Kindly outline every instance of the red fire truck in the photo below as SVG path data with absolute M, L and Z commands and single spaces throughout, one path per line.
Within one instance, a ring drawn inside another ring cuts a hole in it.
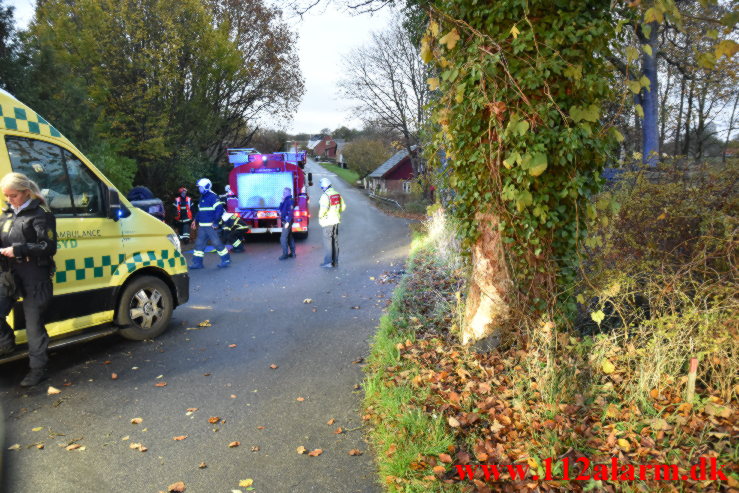
M 293 231 L 296 238 L 307 238 L 310 215 L 307 189 L 312 183 L 312 175 L 308 172 L 306 185 L 306 174 L 304 170 L 306 159 L 306 152 L 280 152 L 268 154 L 254 153 L 254 149 L 227 149 L 229 162 L 234 166 L 229 175 L 229 184 L 234 195 L 227 199 L 226 212 L 239 214 L 249 227 L 249 233 L 280 233 L 282 229 L 279 211 L 279 206 L 282 200 L 284 188 L 290 187 L 294 202 L 294 216 Z

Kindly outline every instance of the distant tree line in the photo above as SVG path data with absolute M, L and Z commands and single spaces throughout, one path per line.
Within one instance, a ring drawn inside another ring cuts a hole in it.
M 156 194 L 169 194 L 180 185 L 192 185 L 200 176 L 209 176 L 217 183 L 224 180 L 228 169 L 224 164 L 226 147 L 246 146 L 257 133 L 257 122 L 262 117 L 288 116 L 304 93 L 304 81 L 298 69 L 296 37 L 282 17 L 281 11 L 260 0 L 165 0 L 157 2 L 140 2 L 132 0 L 48 0 L 38 3 L 34 18 L 26 30 L 15 29 L 12 9 L 0 1 L 0 85 L 44 116 L 72 141 L 125 192 L 134 184 L 148 185 Z M 278 73 L 289 73 L 290 77 L 273 77 Z

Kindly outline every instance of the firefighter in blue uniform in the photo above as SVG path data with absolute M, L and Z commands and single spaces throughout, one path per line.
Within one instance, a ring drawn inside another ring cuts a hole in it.
M 241 253 L 245 251 L 244 242 L 245 240 L 244 235 L 249 230 L 249 226 L 245 223 L 239 214 L 233 213 L 224 218 L 222 229 L 222 239 L 224 243 L 233 247 L 232 250 L 235 253 Z
M 208 241 L 214 246 L 221 260 L 217 267 L 222 268 L 228 267 L 231 261 L 228 250 L 224 245 L 219 234 L 219 225 L 224 209 L 223 205 L 218 196 L 211 190 L 212 184 L 210 180 L 206 178 L 202 178 L 197 183 L 201 196 L 198 207 L 198 211 L 192 226 L 192 230 L 198 230 L 197 238 L 195 244 L 192 264 L 188 267 L 191 269 L 200 269 L 204 267 L 203 262 L 205 248 Z

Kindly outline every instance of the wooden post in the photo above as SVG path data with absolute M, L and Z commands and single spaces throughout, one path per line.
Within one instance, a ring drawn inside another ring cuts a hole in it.
M 695 391 L 695 386 L 698 364 L 698 358 L 691 358 L 690 363 L 687 385 L 686 402 L 692 403 L 694 397 Z

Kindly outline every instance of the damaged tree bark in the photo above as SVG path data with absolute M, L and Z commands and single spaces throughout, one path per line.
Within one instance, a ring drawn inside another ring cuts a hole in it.
M 477 213 L 477 221 L 480 226 L 480 234 L 472 249 L 473 270 L 467 299 L 464 326 L 461 333 L 463 344 L 471 344 L 484 341 L 487 348 L 494 348 L 499 344 L 502 329 L 509 319 L 510 311 L 508 295 L 511 285 L 510 275 L 505 262 L 502 240 L 498 227 L 498 217 L 489 213 Z

